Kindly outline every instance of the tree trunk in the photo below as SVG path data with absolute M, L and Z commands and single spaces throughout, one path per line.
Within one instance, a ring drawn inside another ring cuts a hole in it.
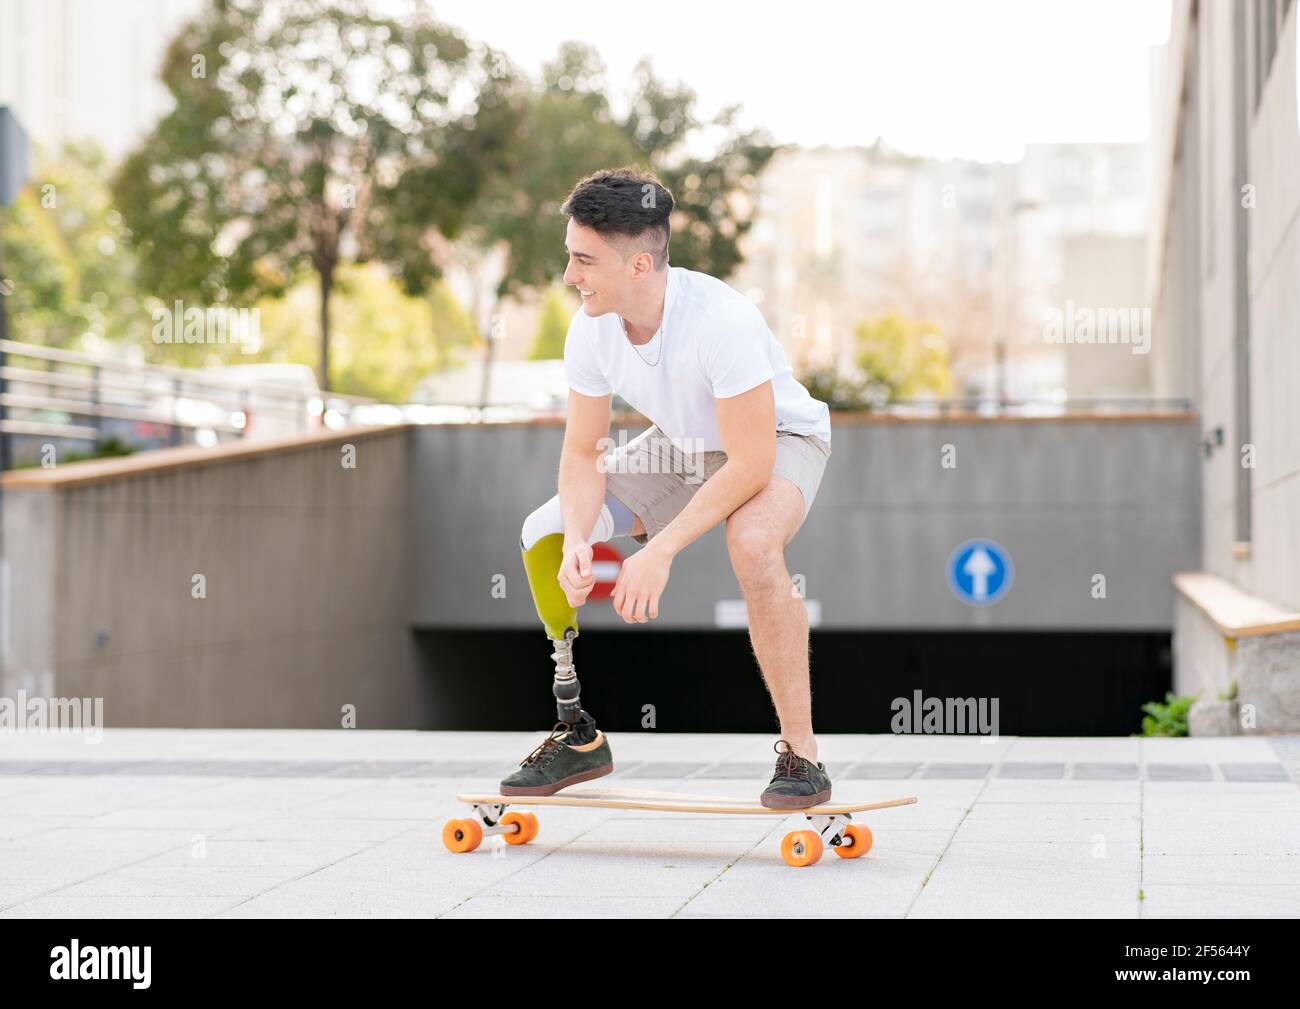
M 486 346 L 480 393 L 480 407 L 485 409 L 488 405 L 490 396 L 490 384 L 494 353 L 494 341 L 490 323 L 486 337 Z
M 480 409 L 487 408 L 490 392 L 490 384 L 493 355 L 492 324 L 489 318 L 486 332 L 482 327 L 483 299 L 482 278 L 476 269 L 471 271 L 471 316 L 474 321 L 475 328 L 485 340 L 484 356 L 480 387 Z
M 322 391 L 330 390 L 329 363 L 330 320 L 329 299 L 333 284 L 333 267 L 326 267 L 319 270 L 320 288 L 320 361 L 319 384 Z

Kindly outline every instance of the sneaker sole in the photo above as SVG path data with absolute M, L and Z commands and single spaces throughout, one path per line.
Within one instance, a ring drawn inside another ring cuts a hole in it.
M 829 801 L 833 790 L 827 789 L 810 796 L 792 796 L 776 795 L 764 793 L 760 797 L 760 804 L 766 808 L 783 809 L 800 809 L 818 805 Z
M 538 786 L 500 786 L 499 794 L 509 796 L 548 796 L 566 787 L 610 774 L 613 770 L 613 762 L 603 766 L 572 775 L 557 782 Z

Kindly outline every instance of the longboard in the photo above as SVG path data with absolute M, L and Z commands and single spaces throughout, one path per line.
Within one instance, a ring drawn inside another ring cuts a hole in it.
M 781 854 L 787 864 L 798 867 L 815 864 L 829 845 L 843 859 L 865 856 L 874 841 L 867 825 L 852 822 L 852 814 L 917 803 L 917 796 L 871 802 L 846 803 L 832 802 L 810 807 L 788 809 L 768 808 L 751 799 L 727 796 L 605 788 L 567 788 L 549 796 L 504 795 L 495 793 L 459 793 L 456 800 L 471 805 L 474 818 L 449 819 L 441 833 L 446 847 L 453 852 L 475 851 L 485 835 L 499 834 L 511 845 L 527 844 L 536 838 L 539 826 L 536 813 L 506 811 L 509 806 L 556 806 L 672 812 L 786 816 L 803 813 L 810 827 L 789 833 L 782 839 Z

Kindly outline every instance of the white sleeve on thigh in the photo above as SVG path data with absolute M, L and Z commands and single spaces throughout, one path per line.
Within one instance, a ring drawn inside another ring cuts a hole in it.
M 521 549 L 528 550 L 543 537 L 551 534 L 564 532 L 563 512 L 558 493 L 530 514 L 525 520 L 521 534 Z M 603 504 L 588 539 L 589 543 L 603 542 L 613 538 L 615 522 L 607 505 Z
M 521 534 L 521 550 L 529 550 L 544 536 L 564 531 L 562 507 L 557 493 L 550 499 L 527 516 L 524 522 Z

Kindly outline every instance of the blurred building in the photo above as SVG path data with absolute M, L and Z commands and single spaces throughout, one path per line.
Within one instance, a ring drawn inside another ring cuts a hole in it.
M 1181 693 L 1202 692 L 1208 719 L 1218 710 L 1224 731 L 1250 731 L 1243 718 L 1248 707 L 1260 724 L 1300 726 L 1300 402 L 1295 389 L 1300 370 L 1300 132 L 1296 5 L 1289 0 L 1212 4 L 1175 0 L 1156 135 L 1158 156 L 1148 274 L 1156 321 L 1152 374 L 1159 390 L 1189 394 L 1201 419 L 1201 570 L 1180 575 L 1175 630 L 1175 688 Z M 1236 699 L 1217 698 L 1236 689 Z
M 1138 143 L 1028 145 L 1023 159 L 1012 167 L 1014 182 L 1012 202 L 999 208 L 1006 228 L 1001 261 L 1011 269 L 998 272 L 999 299 L 1008 309 L 999 326 L 1008 334 L 1010 359 L 1038 372 L 1020 376 L 1018 395 L 1062 387 L 1071 399 L 1151 393 L 1147 356 L 1136 343 L 1100 342 L 1102 336 L 1118 340 L 1120 333 L 1099 331 L 1122 311 L 1126 322 L 1133 314 L 1150 329 L 1144 281 L 1149 164 L 1147 145 Z M 1086 319 L 1093 319 L 1095 342 L 1048 343 L 1045 332 L 1051 320 L 1075 320 L 1071 336 L 1086 339 Z
M 182 23 L 200 10 L 203 0 L 133 0 L 127 3 L 106 3 L 95 0 L 5 0 L 0 6 L 0 103 L 12 106 L 34 142 L 49 148 L 88 137 L 97 141 L 113 158 L 122 155 L 170 109 L 170 98 L 157 78 L 165 48 Z
M 854 358 L 853 329 L 864 318 L 895 310 L 921 317 L 971 319 L 961 300 L 989 289 L 994 247 L 993 218 L 999 166 L 967 162 L 935 162 L 909 157 L 879 144 L 871 148 L 823 148 L 783 151 L 774 158 L 760 181 L 759 216 L 742 245 L 746 259 L 730 282 L 758 303 L 797 371 L 810 367 L 850 367 Z M 983 337 L 979 323 L 957 332 L 945 332 L 954 345 Z
M 1148 160 L 1145 144 L 1029 145 L 1022 161 L 1012 164 L 933 160 L 906 156 L 879 143 L 870 148 L 790 150 L 777 155 L 760 182 L 760 217 L 745 240 L 746 261 L 731 282 L 758 303 L 797 367 L 853 366 L 853 329 L 865 318 L 894 311 L 936 322 L 950 346 L 959 392 L 1020 397 L 1148 392 L 1150 381 L 1145 361 L 1127 351 L 1104 358 L 1044 339 L 1045 314 L 1070 302 L 1080 306 L 1142 308 Z

